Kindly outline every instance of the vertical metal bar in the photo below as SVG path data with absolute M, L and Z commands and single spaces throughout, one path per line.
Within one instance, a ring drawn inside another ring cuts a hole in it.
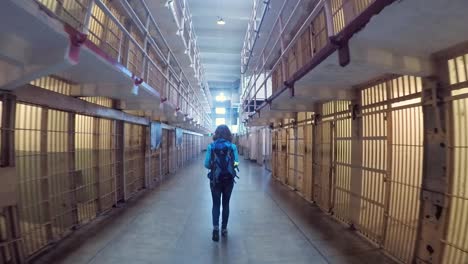
M 167 56 L 167 58 L 166 60 L 167 66 L 165 70 L 166 84 L 164 89 L 163 96 L 167 100 L 169 100 L 170 84 L 172 81 L 172 79 L 170 77 L 171 57 L 171 53 L 169 49 Z
M 78 224 L 79 220 L 77 204 L 77 196 L 76 189 L 77 187 L 76 182 L 77 178 L 76 163 L 76 145 L 75 141 L 76 135 L 76 115 L 73 113 L 68 113 L 68 131 L 69 135 L 67 145 L 68 143 L 68 151 L 69 155 L 68 159 L 69 165 L 69 185 L 70 203 L 71 210 L 72 220 L 71 226 L 74 227 Z
M 386 109 L 386 130 L 387 138 L 386 145 L 387 149 L 386 154 L 386 162 L 387 166 L 386 170 L 386 174 L 384 177 L 385 194 L 384 195 L 384 216 L 383 231 L 381 243 L 384 246 L 388 233 L 389 226 L 391 189 L 395 187 L 392 186 L 392 175 L 393 153 L 392 154 L 393 146 L 393 115 L 391 107 L 392 107 L 391 101 L 389 100 L 391 92 L 392 86 L 390 81 L 385 83 L 385 92 L 387 100 Z M 411 126 L 407 126 L 407 131 L 409 132 Z M 405 117 L 410 121 L 410 116 Z
M 287 65 L 287 61 L 284 57 L 284 53 L 286 46 L 284 42 L 283 33 L 283 27 L 284 29 L 282 18 L 279 14 L 278 23 L 280 30 L 280 37 L 279 35 L 280 41 L 280 48 L 281 54 L 280 56 L 281 64 L 280 66 L 282 70 L 281 86 L 283 83 L 283 82 L 287 80 L 287 76 L 286 71 L 287 73 L 287 68 L 286 63 Z M 278 87 L 280 89 L 281 87 L 282 86 Z
M 101 183 L 102 185 L 101 176 L 102 176 L 100 170 L 101 163 L 100 156 L 100 139 L 101 129 L 100 125 L 101 123 L 99 118 L 95 117 L 90 117 L 92 120 L 92 127 L 90 131 L 92 131 L 92 147 L 93 159 L 91 163 L 92 167 L 93 182 L 96 195 L 96 213 L 102 212 L 102 202 Z
M 298 143 L 298 124 L 297 126 L 298 120 L 298 112 L 294 113 L 294 124 L 292 129 L 294 142 L 292 142 L 294 147 L 294 151 L 293 155 L 294 159 L 293 166 L 294 169 L 293 178 L 294 176 L 292 186 L 294 190 L 295 190 L 299 189 L 297 188 L 298 180 L 297 182 L 298 174 L 298 149 L 297 151 Z
M 333 17 L 332 8 L 330 2 L 331 0 L 325 0 L 324 8 L 325 10 L 326 26 L 329 38 L 330 37 L 334 35 Z
M 96 0 L 91 0 L 88 5 L 87 8 L 83 23 L 82 28 L 83 29 L 81 29 L 83 33 L 88 34 L 89 32 L 89 27 L 92 14 L 92 11 Z
M 16 114 L 16 96 L 8 93 L 4 93 L 3 97 L 2 122 L 3 132 L 0 134 L 2 135 L 1 142 L 1 146 L 0 153 L 1 151 L 0 167 L 15 167 L 15 133 L 14 133 Z
M 125 122 L 121 121 L 117 121 L 117 131 L 119 136 L 118 141 L 119 148 L 118 151 L 117 158 L 120 162 L 119 163 L 120 165 L 118 169 L 121 173 L 120 181 L 121 195 L 119 198 L 119 203 L 120 201 L 122 202 L 126 201 L 128 194 L 126 183 L 126 179 L 127 175 L 125 173 L 126 169 L 125 158 Z
M 123 60 L 121 63 L 127 68 L 131 67 L 130 66 L 129 62 L 130 52 L 130 47 L 131 43 L 133 45 L 132 41 L 130 40 L 130 36 L 125 35 L 127 34 L 122 34 L 123 44 Z M 124 24 L 125 29 L 129 32 L 131 32 L 132 28 L 132 25 L 130 20 L 126 20 Z
M 150 17 L 148 14 L 148 16 L 145 23 L 145 30 L 143 39 L 144 41 L 144 46 L 143 48 L 145 53 L 142 53 L 142 74 L 141 78 L 148 80 L 148 75 L 150 60 L 151 60 L 148 54 L 149 54 L 149 31 L 150 21 Z
M 161 143 L 159 149 L 159 181 L 162 181 L 164 176 L 163 167 L 163 146 L 164 146 L 161 141 Z M 161 135 L 161 139 L 163 140 L 163 135 Z M 162 130 L 162 134 L 164 134 L 164 130 Z
M 50 182 L 49 164 L 48 157 L 49 153 L 48 148 L 49 143 L 48 140 L 48 130 L 49 110 L 46 108 L 42 108 L 40 122 L 40 161 L 41 163 L 40 180 L 41 185 L 40 186 L 42 194 L 42 200 L 45 204 L 43 210 L 44 214 L 46 238 L 47 242 L 53 241 L 53 236 L 51 218 L 51 211 Z M 53 152 L 57 150 L 52 149 Z
M 361 113 L 357 112 L 362 106 L 362 100 L 361 91 L 357 90 L 355 93 L 354 99 L 351 104 L 357 108 L 353 109 L 354 113 L 351 113 L 354 117 L 351 122 L 352 131 L 351 156 L 351 161 L 352 167 L 351 172 L 352 178 L 351 176 L 350 189 L 351 193 L 357 194 L 359 195 L 351 195 L 350 200 L 350 220 L 352 228 L 356 228 L 359 224 L 360 220 L 362 191 L 363 173 L 362 166 L 363 168 L 363 144 L 362 140 L 363 134 L 363 122 Z
M 330 122 L 329 141 L 330 146 L 329 147 L 330 151 L 329 162 L 328 166 L 329 166 L 328 184 L 327 188 L 328 196 L 328 209 L 331 214 L 334 207 L 334 200 L 336 188 L 336 179 L 335 181 L 336 173 L 336 168 L 335 164 L 337 152 L 336 146 L 337 130 L 336 132 L 337 124 L 337 119 L 336 121 L 337 116 L 336 111 L 337 113 L 337 105 L 334 101 L 333 108 L 334 106 L 333 113 L 333 121 Z
M 149 188 L 151 187 L 150 182 L 150 176 L 149 169 L 150 161 L 149 163 L 150 157 L 150 146 L 148 141 L 149 137 L 149 127 L 145 126 L 141 126 L 141 132 L 140 136 L 142 137 L 140 142 L 141 142 L 140 146 L 138 146 L 140 155 L 142 170 L 143 182 L 143 188 Z
M 114 191 L 114 207 L 120 199 L 119 195 L 120 187 L 120 182 L 121 174 L 120 165 L 118 157 L 120 151 L 119 150 L 119 137 L 120 139 L 118 132 L 118 121 L 114 120 L 113 119 L 111 127 L 112 143 L 113 144 L 111 144 L 113 160 L 112 167 L 114 182 L 114 187 L 113 185 Z
M 255 80 L 253 87 L 254 97 L 254 113 L 257 109 L 257 99 L 256 101 L 257 95 L 257 86 L 256 88 L 257 84 Z M 255 77 L 256 73 L 254 70 L 254 75 Z
M 318 144 L 321 142 L 318 131 L 318 124 L 320 115 L 320 108 L 318 103 L 314 103 L 313 107 L 314 111 L 314 118 L 311 131 L 312 135 L 311 135 L 314 140 L 313 142 L 312 151 L 312 169 L 311 190 L 310 194 L 311 196 L 311 200 L 317 202 L 317 199 L 316 199 L 318 191 L 316 187 L 317 181 L 317 177 L 320 177 L 320 173 L 317 168 L 317 165 L 319 161 L 320 157 L 319 152 L 320 148 Z
M 153 156 L 156 157 L 156 150 L 152 150 L 151 147 L 151 124 L 150 122 L 150 126 L 145 128 L 146 132 L 145 149 L 145 169 L 146 187 L 149 188 L 153 188 L 155 183 L 155 178 L 157 176 L 152 174 L 154 173 L 153 166 Z

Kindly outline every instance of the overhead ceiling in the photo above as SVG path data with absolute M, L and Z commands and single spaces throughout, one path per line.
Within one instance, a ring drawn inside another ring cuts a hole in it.
M 197 43 L 200 52 L 201 62 L 205 70 L 208 83 L 211 89 L 227 89 L 238 88 L 240 76 L 240 53 L 242 48 L 247 26 L 252 10 L 254 0 L 187 0 L 192 17 L 194 31 L 197 37 Z M 220 17 L 226 22 L 223 26 L 217 24 L 218 17 Z

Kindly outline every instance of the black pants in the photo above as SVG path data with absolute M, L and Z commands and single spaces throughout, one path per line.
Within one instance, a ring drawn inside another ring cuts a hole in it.
M 233 179 L 230 177 L 227 178 L 221 177 L 221 180 L 217 183 L 210 183 L 211 192 L 212 196 L 213 203 L 212 212 L 212 219 L 214 227 L 219 227 L 219 221 L 221 200 L 222 198 L 222 208 L 223 206 L 222 215 L 222 228 L 224 229 L 227 227 L 229 215 L 229 203 L 234 183 Z

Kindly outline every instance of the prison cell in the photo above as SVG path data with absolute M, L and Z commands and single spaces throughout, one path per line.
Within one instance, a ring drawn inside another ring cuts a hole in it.
M 161 148 L 156 149 L 158 150 L 151 150 L 150 155 L 151 153 L 150 160 L 151 158 L 150 165 L 150 174 L 151 180 L 153 185 L 158 183 L 161 182 L 162 178 L 161 167 L 162 163 L 161 152 L 162 154 Z
M 116 203 L 117 196 L 116 191 L 116 182 L 118 166 L 116 142 L 117 142 L 118 138 L 115 134 L 115 121 L 100 118 L 97 121 L 99 127 L 98 131 L 98 135 L 96 135 L 97 144 L 94 145 L 98 147 L 96 158 L 96 173 L 98 173 L 98 187 L 97 189 L 99 194 L 98 211 L 101 212 L 111 209 Z
M 272 132 L 270 129 L 266 128 L 265 128 L 262 130 L 263 134 L 263 138 L 264 142 L 263 146 L 264 152 L 264 161 L 265 169 L 269 171 L 272 171 L 272 145 L 272 141 L 271 143 L 272 137 Z
M 334 166 L 333 169 L 334 177 L 333 188 L 334 202 L 333 209 L 334 215 L 342 221 L 350 223 L 351 221 L 351 212 L 350 205 L 352 194 L 351 183 L 352 157 L 351 148 L 352 140 L 351 117 L 350 112 L 348 107 L 350 102 L 341 102 L 341 109 L 336 109 L 334 120 L 334 129 L 333 133 L 334 137 L 335 151 L 333 155 L 333 162 Z
M 449 189 L 447 195 L 451 206 L 448 209 L 448 221 L 445 233 L 445 237 L 442 242 L 444 246 L 444 263 L 466 263 L 468 260 L 468 238 L 466 237 L 468 216 L 466 213 L 468 210 L 468 185 L 466 182 L 468 171 L 467 165 L 468 161 L 468 141 L 466 135 L 467 125 L 468 119 L 467 115 L 468 105 L 468 86 L 466 83 L 468 76 L 468 54 L 462 54 L 448 60 L 446 65 L 449 76 L 449 93 L 446 98 L 449 104 L 446 113 L 449 122 L 448 131 L 449 138 L 448 145 L 448 156 L 452 163 L 449 172 L 452 176 L 449 182 Z
M 186 148 L 185 143 L 187 138 L 185 134 L 182 134 L 181 137 L 182 137 L 181 142 L 177 142 L 178 139 L 176 137 L 176 150 L 177 154 L 176 155 L 176 159 L 177 167 L 183 166 L 184 163 L 185 165 L 185 150 L 186 152 L 185 146 Z
M 300 37 L 300 39 L 296 45 L 298 45 L 299 53 L 301 54 L 297 57 L 299 57 L 298 68 L 300 68 L 303 66 L 311 59 L 313 50 L 312 51 L 311 40 L 311 26 L 304 31 Z
M 331 190 L 332 150 L 332 125 L 331 121 L 325 119 L 315 125 L 315 129 L 314 134 L 315 144 L 313 148 L 315 152 L 314 156 L 316 157 L 313 164 L 313 174 L 315 177 L 313 181 L 313 193 L 314 199 L 319 207 L 328 212 L 331 208 Z
M 285 183 L 293 188 L 293 189 L 297 187 L 296 182 L 297 181 L 296 177 L 302 177 L 302 175 L 298 175 L 299 169 L 297 165 L 297 140 L 298 142 L 297 127 L 292 124 L 286 131 L 287 135 L 287 169 L 288 171 Z
M 287 133 L 286 129 L 285 129 L 281 131 L 280 140 L 281 145 L 280 152 L 280 160 L 285 161 L 284 164 L 282 161 L 280 164 L 279 170 L 279 174 L 280 180 L 284 183 L 286 183 L 287 171 L 288 170 L 287 165 Z
M 281 142 L 282 129 L 278 128 L 275 128 L 272 132 L 272 162 L 272 176 L 276 179 L 281 181 L 281 171 L 280 167 L 282 163 L 280 162 L 281 156 L 281 150 L 282 140 Z M 241 148 L 245 148 L 249 146 L 244 146 Z
M 184 140 L 183 147 L 184 145 L 183 152 L 184 155 L 183 160 L 183 164 L 186 164 L 188 162 L 190 154 L 191 154 L 191 135 L 187 134 L 184 134 Z
M 195 135 L 193 135 L 189 134 L 188 137 L 189 138 L 188 143 L 188 160 L 192 160 L 194 158 L 195 152 L 195 143 L 196 145 L 195 139 Z
M 161 144 L 161 152 L 162 170 L 162 174 L 165 175 L 169 174 L 169 130 L 165 129 L 163 129 L 162 139 Z
M 86 12 L 86 9 L 89 2 L 86 0 L 73 0 L 69 1 L 49 0 L 39 0 L 37 1 L 46 7 L 60 17 L 63 21 L 72 26 L 76 28 L 82 28 Z
M 189 149 L 188 148 L 189 141 L 188 137 L 189 138 L 187 134 L 183 133 L 182 136 L 182 141 L 180 147 L 179 145 L 180 151 L 180 159 L 179 166 L 182 166 L 187 163 L 188 159 L 188 153 Z
M 253 140 L 257 142 L 256 147 L 255 155 L 254 155 L 253 159 L 256 160 L 257 164 L 262 165 L 264 164 L 264 147 L 265 141 L 263 137 L 263 129 L 258 129 L 256 132 L 255 140 L 254 138 Z
M 281 130 L 276 128 L 273 132 L 272 148 L 273 150 L 273 165 L 272 176 L 277 179 L 279 180 L 280 178 L 280 169 L 279 167 L 281 163 L 280 161 L 281 155 Z
M 119 56 L 119 55 L 124 47 L 123 38 L 123 34 L 122 30 L 118 27 L 116 23 L 109 18 L 99 6 L 93 4 L 92 8 L 91 17 L 89 24 L 89 39 L 100 48 L 107 53 L 110 57 L 115 59 L 119 61 L 123 61 Z M 112 6 L 110 1 L 103 1 L 106 6 L 117 19 L 121 24 L 124 20 L 124 18 L 115 7 Z
M 45 122 L 42 122 L 42 108 L 23 104 L 18 104 L 15 126 L 16 141 L 15 143 L 16 161 L 19 189 L 19 200 L 20 224 L 24 241 L 24 247 L 26 254 L 32 254 L 47 244 L 48 240 L 46 228 L 46 220 L 41 209 L 48 198 L 42 191 L 42 179 L 47 176 L 47 172 L 43 171 L 45 166 L 43 159 L 47 153 L 46 146 L 42 141 L 45 139 L 43 135 L 48 135 L 42 131 L 46 129 Z
M 193 136 L 189 134 L 183 134 L 186 136 L 185 147 L 185 163 L 186 163 L 191 159 L 193 147 Z
M 272 152 L 271 161 L 272 163 L 271 174 L 273 178 L 278 178 L 278 172 L 276 164 L 278 164 L 278 130 L 274 129 L 271 134 L 271 146 Z M 243 148 L 239 146 L 238 149 L 239 149 L 239 153 L 241 156 L 241 148 Z
M 140 48 L 144 46 L 144 42 L 143 38 L 144 38 L 137 28 L 137 27 L 133 26 L 135 27 L 131 27 L 131 35 L 136 41 L 136 43 L 130 42 L 129 43 L 128 52 L 127 57 L 128 55 L 128 63 L 127 65 L 129 70 L 131 70 L 135 75 L 139 76 L 143 76 L 143 66 L 144 56 L 143 52 L 145 52 L 144 50 L 140 50 Z
M 155 62 L 154 66 L 152 63 L 148 63 L 148 68 L 147 81 L 149 85 L 153 87 L 164 97 L 167 97 L 165 96 L 167 95 L 163 94 L 166 81 L 163 74 L 166 70 L 166 66 L 164 64 L 160 59 L 157 54 L 156 48 L 151 45 L 147 45 L 149 46 L 148 51 L 148 56 Z
M 409 263 L 414 257 L 419 221 L 420 196 L 422 189 L 423 124 L 421 99 L 423 88 L 422 78 L 410 76 L 390 76 L 359 89 L 359 95 L 355 101 L 332 101 L 318 104 L 317 113 L 301 112 L 296 114 L 297 120 L 283 120 L 281 127 L 275 128 L 272 134 L 273 164 L 272 176 L 294 188 L 306 200 L 315 202 L 321 209 L 332 214 L 337 219 L 357 229 L 359 233 L 383 248 L 392 257 L 404 263 Z M 465 118 L 459 111 L 464 111 L 465 101 L 460 103 L 456 104 L 451 113 L 457 118 Z M 445 254 L 455 254 L 460 260 L 460 253 L 456 254 L 449 250 Z M 361 104 L 360 112 L 356 111 L 355 104 Z M 465 90 L 453 91 L 463 95 Z M 454 131 L 461 131 L 456 126 Z M 447 242 L 447 248 L 452 245 Z
M 138 125 L 109 119 L 78 114 L 25 103 L 16 103 L 14 124 L 16 172 L 18 191 L 18 209 L 16 214 L 16 207 L 8 206 L 0 207 L 0 255 L 2 262 L 13 261 L 15 250 L 21 249 L 26 258 L 32 257 L 52 243 L 61 239 L 70 233 L 76 227 L 87 223 L 103 212 L 112 208 L 116 203 L 129 198 L 145 186 L 145 167 L 147 162 L 152 165 L 149 177 L 160 181 L 164 172 L 160 166 L 164 159 L 173 166 L 178 161 L 168 154 L 175 148 L 175 134 L 166 129 L 164 134 L 162 148 L 153 152 L 150 161 L 145 159 L 147 126 Z M 196 154 L 196 149 L 201 150 L 200 145 L 193 140 L 200 137 L 196 135 L 185 134 L 183 145 L 193 144 L 190 157 Z M 21 240 L 15 239 L 16 233 L 11 233 L 15 230 L 16 220 L 21 231 Z M 2 119 L 0 118 L 0 137 L 4 133 Z M 0 101 L 0 116 L 3 116 L 3 101 Z
M 346 26 L 358 15 L 368 7 L 371 3 L 376 0 L 331 0 L 332 14 L 333 18 L 334 30 L 335 34 L 339 32 Z
M 387 109 L 387 105 L 372 106 L 388 99 L 381 86 L 377 86 L 377 91 L 371 90 L 371 96 L 362 95 L 363 99 L 362 136 L 362 171 L 361 210 L 358 224 L 364 235 L 377 243 L 381 243 L 383 237 L 384 227 L 383 225 L 384 219 L 386 193 L 389 187 L 386 180 L 388 167 L 387 161 L 388 153 L 388 145 L 387 130 L 388 120 L 383 110 Z
M 294 45 L 289 51 L 287 58 L 287 71 L 288 75 L 287 75 L 286 79 L 290 76 L 297 71 L 298 57 L 298 46 L 296 45 Z
M 161 91 L 166 88 L 165 94 L 176 107 L 180 105 L 182 114 L 194 114 L 200 103 L 198 96 L 188 101 L 181 102 L 181 96 L 194 92 L 165 41 L 155 37 L 161 34 L 143 1 L 118 2 L 106 0 L 37 0 L 18 4 L 13 0 L 13 6 L 28 9 L 27 15 L 38 18 L 41 26 L 42 37 L 49 37 L 50 29 L 63 36 L 47 53 L 69 45 L 64 58 L 50 55 L 50 60 L 42 61 L 36 56 L 36 50 L 29 52 L 35 63 L 23 64 L 15 59 L 13 64 L 23 69 L 6 79 L 17 86 L 0 93 L 0 167 L 2 180 L 0 211 L 0 263 L 21 263 L 28 261 L 50 245 L 62 239 L 78 227 L 88 223 L 115 205 L 132 197 L 152 179 L 160 182 L 163 174 L 173 172 L 201 150 L 200 145 L 194 142 L 200 135 L 186 135 L 183 142 L 184 157 L 175 155 L 175 139 L 172 134 L 165 137 L 164 148 L 150 152 L 147 134 L 150 120 L 147 111 L 137 111 L 132 115 L 115 109 L 115 105 L 123 101 L 121 93 L 117 92 L 118 99 L 80 94 L 82 84 L 95 85 L 74 76 L 76 67 L 70 72 L 64 69 L 72 64 L 76 66 L 87 59 L 103 59 L 119 69 L 106 77 L 105 82 L 123 72 L 130 75 L 116 78 L 144 78 L 156 90 Z M 197 130 L 207 122 L 205 113 L 197 112 Z M 72 58 L 82 45 L 87 47 L 88 57 Z M 55 100 L 44 101 L 31 99 L 36 96 L 52 95 Z M 133 11 L 141 19 L 151 26 L 140 27 L 141 22 L 132 17 Z M 170 71 L 172 87 L 163 87 Z M 163 159 L 167 162 L 166 173 L 162 170 Z M 94 87 L 97 94 L 101 92 L 98 85 Z M 169 70 L 167 57 L 172 57 Z M 99 105 L 108 108 L 105 112 Z M 41 22 L 51 23 L 50 27 Z
M 177 153 L 176 138 L 176 134 L 175 130 L 168 130 L 168 139 L 167 137 L 168 143 L 168 168 L 170 173 L 171 173 L 175 172 L 177 165 Z
M 303 197 L 308 201 L 313 201 L 312 193 L 313 195 L 313 177 L 314 179 L 313 170 L 313 152 L 314 152 L 313 121 L 314 113 L 310 112 L 306 112 L 305 123 L 303 126 L 304 144 L 304 170 L 303 193 Z
M 72 227 L 78 224 L 76 197 L 76 187 L 74 184 L 74 170 L 76 162 L 76 150 L 73 152 L 71 141 L 75 139 L 69 132 L 69 127 L 76 125 L 71 123 L 71 114 L 65 112 L 49 109 L 42 108 L 43 114 L 41 118 L 46 119 L 41 122 L 47 122 L 47 130 L 41 132 L 46 134 L 47 138 L 43 137 L 41 139 L 46 140 L 47 147 L 46 152 L 43 157 L 47 163 L 42 162 L 41 166 L 47 166 L 41 170 L 45 172 L 43 175 L 43 185 L 46 204 L 46 220 L 50 221 L 47 232 L 51 232 L 49 239 L 57 239 L 67 234 Z
M 93 117 L 80 115 L 76 115 L 75 120 L 75 158 L 75 173 L 73 179 L 73 184 L 76 189 L 76 201 L 78 221 L 80 223 L 89 221 L 95 217 L 98 211 L 98 198 L 97 185 L 99 175 L 96 172 L 97 165 L 95 161 L 97 159 L 95 150 L 98 142 L 96 137 L 97 131 L 96 127 L 97 123 Z
M 205 144 L 203 142 L 203 137 L 205 136 L 195 136 L 194 134 L 193 141 L 193 158 L 197 157 L 196 156 L 196 153 L 200 153 L 206 147 L 201 145 Z
M 133 124 L 125 123 L 124 128 L 125 129 L 124 134 L 124 172 L 126 181 L 125 184 L 125 190 L 126 198 L 133 196 L 136 192 L 145 187 L 145 131 L 143 126 Z

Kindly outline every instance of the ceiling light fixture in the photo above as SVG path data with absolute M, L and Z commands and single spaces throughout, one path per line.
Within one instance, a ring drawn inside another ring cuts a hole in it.
M 222 19 L 224 18 L 218 17 L 217 24 L 220 25 L 225 25 L 225 21 Z

